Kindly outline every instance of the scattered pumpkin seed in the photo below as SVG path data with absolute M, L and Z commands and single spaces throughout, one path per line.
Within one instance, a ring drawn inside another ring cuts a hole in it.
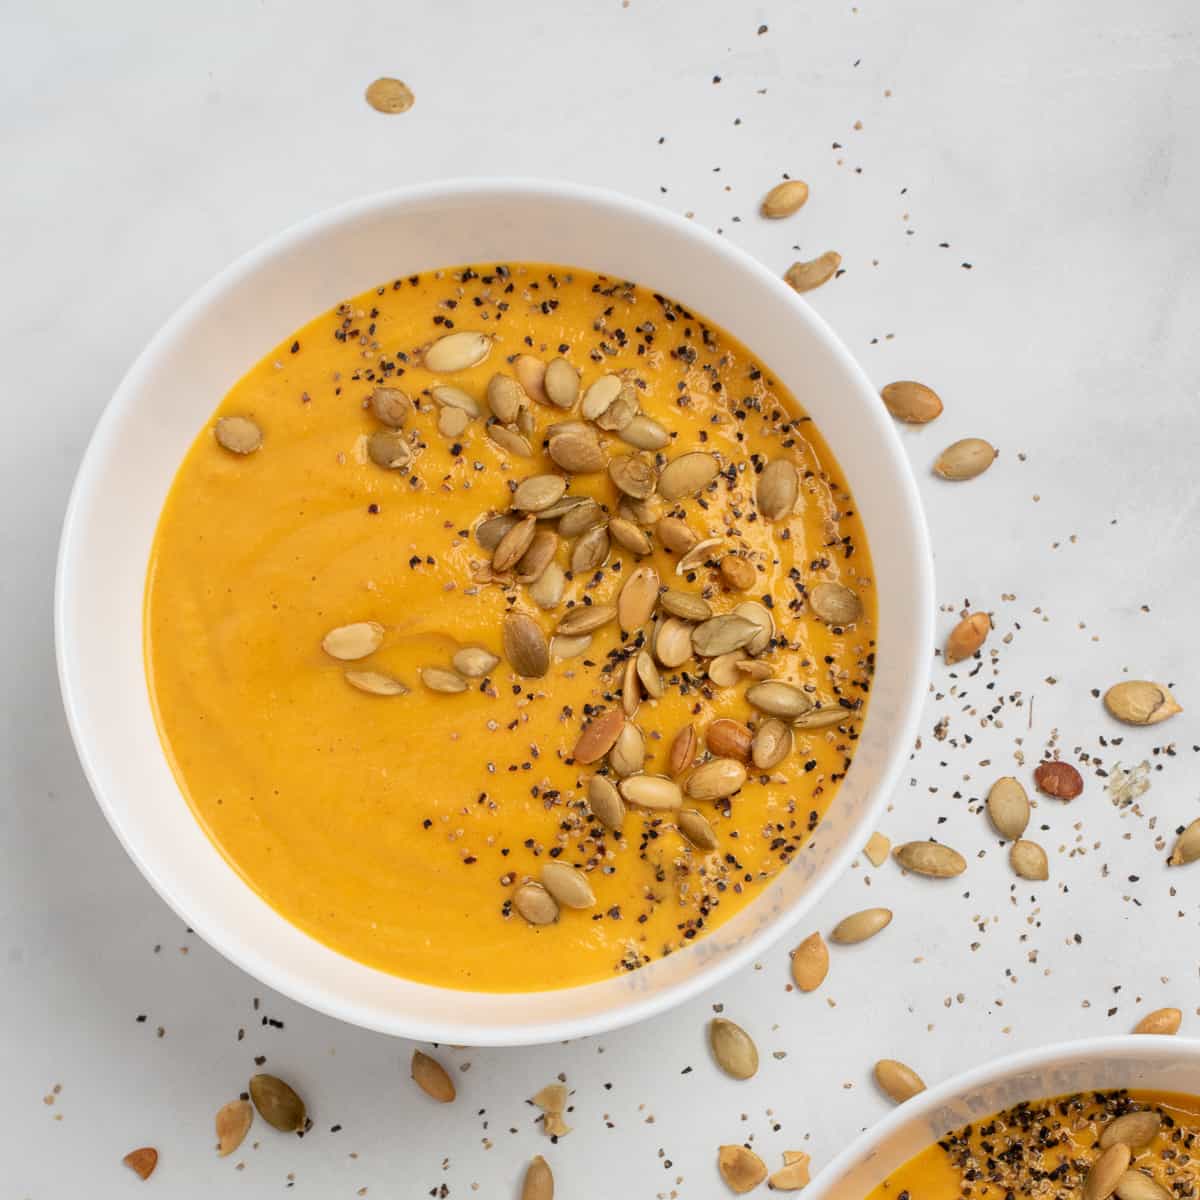
M 517 487 L 512 498 L 512 507 L 518 511 L 529 512 L 538 512 L 548 508 L 562 497 L 566 491 L 567 481 L 560 475 L 536 475 L 524 479 Z
M 609 764 L 616 775 L 622 778 L 629 777 L 643 770 L 645 760 L 645 740 L 639 727 L 628 720 L 623 726 L 608 754 Z
M 678 518 L 670 517 L 663 517 L 656 523 L 656 533 L 659 541 L 664 548 L 674 553 L 682 554 L 691 550 L 699 541 L 698 537 L 686 522 Z
M 664 776 L 637 774 L 622 780 L 619 786 L 620 793 L 623 799 L 642 808 L 654 811 L 677 810 L 682 806 L 682 794 L 678 784 Z
M 744 762 L 749 761 L 751 744 L 754 736 L 745 724 L 729 718 L 719 718 L 710 723 L 705 732 L 705 743 L 709 752 L 716 757 L 729 757 Z
M 746 783 L 747 773 L 742 763 L 730 758 L 714 758 L 695 769 L 687 779 L 685 785 L 686 794 L 691 798 L 699 800 L 711 800 L 725 798 L 737 792 Z
M 575 909 L 585 909 L 595 906 L 596 899 L 585 873 L 570 865 L 559 861 L 549 861 L 542 867 L 541 882 L 559 906 Z
M 753 659 L 737 658 L 735 665 L 738 673 L 758 682 L 771 678 L 773 674 L 773 669 L 770 664 Z
M 559 540 L 557 534 L 550 530 L 542 530 L 536 533 L 525 553 L 515 566 L 515 577 L 518 582 L 529 585 L 536 582 L 555 558 Z
M 853 590 L 843 585 L 822 580 L 809 590 L 809 601 L 810 607 L 816 616 L 828 624 L 841 627 L 853 624 L 861 618 L 862 608 L 860 599 Z
M 149 1178 L 156 1168 L 158 1160 L 158 1153 L 155 1147 L 141 1147 L 131 1151 L 122 1157 L 122 1163 L 133 1171 L 144 1181 Z
M 649 621 L 657 604 L 660 581 L 657 571 L 653 567 L 645 566 L 636 569 L 628 576 L 619 593 L 617 605 L 618 625 L 626 633 L 636 630 Z
M 457 651 L 452 658 L 452 665 L 459 674 L 468 678 L 481 678 L 493 670 L 500 662 L 499 657 L 484 648 L 477 646 L 466 646 Z
M 696 542 L 689 551 L 683 554 L 676 564 L 675 570 L 678 575 L 687 575 L 705 564 L 707 560 L 711 558 L 715 559 L 715 548 L 723 545 L 723 538 L 713 537 Z
M 344 674 L 345 681 L 358 690 L 372 695 L 385 696 L 407 695 L 410 689 L 399 680 L 389 675 L 380 672 L 347 670 Z
M 394 115 L 406 112 L 413 106 L 415 99 L 413 92 L 403 81 L 389 77 L 382 77 L 373 81 L 365 90 L 365 98 L 373 109 L 387 115 Z
M 768 1170 L 760 1157 L 752 1151 L 740 1144 L 720 1145 L 718 1155 L 718 1170 L 723 1180 L 732 1191 L 738 1194 L 742 1194 L 751 1190 L 767 1178 Z
M 531 1102 L 546 1113 L 562 1114 L 566 1109 L 568 1094 L 566 1086 L 561 1083 L 552 1083 L 543 1087 L 531 1098 Z
M 794 214 L 807 202 L 809 191 L 808 185 L 804 181 L 788 179 L 773 186 L 762 201 L 760 211 L 763 216 L 770 219 L 782 219 Z
M 275 1076 L 267 1074 L 256 1074 L 250 1078 L 248 1091 L 259 1115 L 272 1127 L 283 1132 L 296 1132 L 305 1129 L 307 1117 L 305 1104 L 293 1088 Z
M 784 459 L 775 459 L 768 463 L 757 479 L 756 501 L 760 513 L 765 520 L 772 522 L 782 519 L 793 512 L 799 492 L 799 475 L 794 463 Z
M 247 455 L 259 449 L 263 441 L 262 429 L 253 421 L 243 416 L 228 416 L 217 419 L 214 428 L 214 436 L 219 445 L 226 450 L 237 455 Z
M 371 434 L 367 442 L 367 453 L 372 462 L 385 469 L 399 470 L 408 466 L 412 459 L 412 453 L 404 434 L 401 430 L 381 429 Z
M 1085 1179 L 1082 1190 L 1082 1200 L 1107 1200 L 1113 1193 L 1118 1182 L 1129 1166 L 1132 1155 L 1130 1147 L 1123 1143 L 1117 1143 L 1104 1150 L 1091 1166 Z
M 760 725 L 754 735 L 751 748 L 751 755 L 754 766 L 760 770 L 771 770 L 786 758 L 791 751 L 793 744 L 793 734 L 791 728 L 778 718 L 772 717 Z
M 947 638 L 944 651 L 944 658 L 947 664 L 953 664 L 968 658 L 975 654 L 983 645 L 991 629 L 991 621 L 989 615 L 981 612 L 967 615 L 953 628 Z
M 754 567 L 747 558 L 739 555 L 727 555 L 720 560 L 719 569 L 722 583 L 728 590 L 745 592 L 751 589 L 757 581 L 757 574 Z
M 482 416 L 481 407 L 474 397 L 461 388 L 450 385 L 439 385 L 431 388 L 431 395 L 439 407 L 458 410 L 463 412 L 473 419 Z
M 595 432 L 588 427 L 576 429 L 569 429 L 552 434 L 548 440 L 547 448 L 550 458 L 559 466 L 573 474 L 595 473 L 604 470 L 608 460 Z
M 747 689 L 746 699 L 753 707 L 771 716 L 794 720 L 812 709 L 812 700 L 800 687 L 777 680 L 768 680 L 753 685 Z
M 807 1186 L 810 1181 L 810 1156 L 804 1152 L 784 1151 L 784 1167 L 769 1176 L 767 1185 L 773 1190 L 800 1190 Z
M 572 753 L 573 759 L 578 763 L 589 764 L 599 761 L 612 749 L 625 723 L 625 715 L 620 708 L 611 708 L 594 715 L 583 727 Z
M 344 661 L 354 661 L 368 656 L 378 649 L 382 643 L 385 631 L 382 625 L 373 621 L 364 621 L 341 626 L 329 631 L 322 641 L 323 650 L 332 657 Z
M 1011 866 L 1015 874 L 1024 879 L 1034 881 L 1043 881 L 1049 878 L 1047 854 L 1039 844 L 1028 840 L 1018 839 L 1012 843 L 1009 857 Z
M 486 393 L 489 408 L 496 418 L 504 425 L 510 425 L 516 422 L 520 413 L 528 404 L 528 397 L 519 382 L 511 376 L 498 372 L 490 378 Z
M 560 634 L 573 635 L 592 632 L 613 620 L 616 616 L 616 607 L 610 604 L 597 603 L 592 605 L 581 604 L 571 609 L 560 619 L 556 632 Z
M 759 1062 L 757 1049 L 753 1040 L 740 1026 L 724 1018 L 714 1018 L 709 1025 L 709 1040 L 714 1057 L 723 1071 L 732 1078 L 743 1080 L 753 1077 L 758 1069 Z
M 567 660 L 578 657 L 587 651 L 593 640 L 591 634 L 570 636 L 554 636 L 551 641 L 551 651 L 556 658 Z
M 1162 1118 L 1158 1113 L 1150 1111 L 1133 1111 L 1116 1118 L 1107 1124 L 1101 1134 L 1098 1144 L 1102 1150 L 1121 1142 L 1135 1151 L 1149 1145 L 1158 1134 L 1162 1125 Z
M 689 724 L 681 728 L 673 739 L 668 759 L 668 770 L 673 777 L 681 774 L 691 766 L 695 759 L 698 746 L 698 738 L 693 726 Z
M 879 1087 L 896 1103 L 902 1103 L 925 1090 L 925 1085 L 922 1079 L 912 1068 L 897 1060 L 889 1059 L 882 1059 L 876 1062 L 874 1069 L 874 1076 Z
M 660 674 L 648 650 L 644 648 L 638 652 L 635 662 L 635 670 L 642 687 L 648 697 L 652 699 L 660 699 L 664 693 L 664 685 Z
M 803 293 L 821 286 L 834 277 L 838 270 L 842 260 L 840 254 L 834 251 L 827 251 L 813 260 L 795 262 L 784 275 L 785 280 L 796 292 Z
M 1132 1031 L 1136 1034 L 1167 1035 L 1173 1035 L 1177 1033 L 1181 1025 L 1182 1013 L 1180 1009 L 1171 1007 L 1165 1007 L 1150 1012 L 1139 1021 Z
M 372 413 L 382 424 L 395 429 L 401 428 L 413 409 L 412 401 L 403 390 L 391 387 L 377 386 L 370 397 L 370 405 Z
M 1169 859 L 1169 864 L 1173 866 L 1184 865 L 1200 859 L 1200 817 L 1190 823 L 1178 836 Z
M 522 434 L 495 421 L 489 421 L 485 428 L 486 436 L 497 446 L 508 453 L 521 457 L 532 457 L 533 449 L 528 439 Z M 452 410 L 442 410 L 444 414 Z
M 693 653 L 692 632 L 693 627 L 689 623 L 674 617 L 669 617 L 659 625 L 655 636 L 653 649 L 654 655 L 664 667 L 671 669 L 681 666 L 691 658 Z
M 1130 1168 L 1125 1171 L 1117 1182 L 1115 1192 L 1119 1200 L 1172 1200 L 1172 1193 L 1160 1185 L 1154 1180 L 1136 1168 Z
M 410 1071 L 412 1078 L 425 1093 L 433 1099 L 441 1103 L 451 1103 L 456 1098 L 456 1088 L 451 1078 L 443 1066 L 434 1058 L 416 1049 L 412 1055 Z
M 440 374 L 454 373 L 477 365 L 486 359 L 492 347 L 492 338 L 480 332 L 464 330 L 442 336 L 429 347 L 424 356 L 423 365 L 429 371 Z
M 591 527 L 578 538 L 571 551 L 571 569 L 574 574 L 588 574 L 603 565 L 610 553 L 610 541 L 607 526 L 602 524 Z
M 623 494 L 619 497 L 618 506 L 618 517 L 639 526 L 646 526 L 653 525 L 658 518 L 661 507 L 659 500 L 655 495 L 644 499 L 639 499 Z
M 698 594 L 671 589 L 667 589 L 660 598 L 661 607 L 669 614 L 687 621 L 698 623 L 709 620 L 713 615 L 711 605 Z
M 595 420 L 597 426 L 606 431 L 621 434 L 637 416 L 639 411 L 639 402 L 636 390 L 631 383 L 623 382 L 616 398 Z
M 796 947 L 791 956 L 791 972 L 793 980 L 800 990 L 807 993 L 816 990 L 827 976 L 829 967 L 829 954 L 827 945 L 819 932 L 813 932 Z
M 561 409 L 568 410 L 574 406 L 578 398 L 580 381 L 578 372 L 564 357 L 556 357 L 547 365 L 543 381 L 543 387 L 547 397 L 553 405 Z
M 1039 791 L 1049 796 L 1069 802 L 1082 793 L 1083 781 L 1079 771 L 1071 764 L 1057 760 L 1049 760 L 1040 764 L 1034 771 L 1034 782 Z
M 637 524 L 620 517 L 610 519 L 608 527 L 611 539 L 624 549 L 637 556 L 645 556 L 652 552 L 653 544 L 649 536 Z
M 476 526 L 475 535 L 478 544 L 484 549 L 490 552 L 494 551 L 505 534 L 518 523 L 516 518 L 506 513 L 487 517 Z
M 641 703 L 641 685 L 637 672 L 636 655 L 632 655 L 625 660 L 620 691 L 622 708 L 627 717 L 632 718 L 636 713 Z
M 1119 720 L 1132 725 L 1153 725 L 1165 720 L 1182 710 L 1166 687 L 1149 681 L 1130 680 L 1120 682 L 1110 687 L 1104 695 L 1104 702 L 1109 712 Z
M 985 440 L 976 438 L 968 438 L 957 441 L 944 450 L 934 464 L 934 472 L 945 480 L 962 481 L 977 477 L 989 468 L 998 455 L 998 451 Z
M 615 456 L 608 464 L 608 473 L 615 486 L 622 492 L 637 499 L 645 499 L 654 493 L 657 481 L 656 471 L 652 461 L 639 453 Z
M 705 816 L 695 809 L 680 809 L 676 816 L 676 822 L 680 831 L 689 842 L 700 850 L 712 851 L 718 848 L 719 840 L 710 823 Z
M 561 536 L 568 538 L 576 537 L 604 521 L 604 512 L 596 502 L 590 498 L 583 498 L 580 503 L 574 504 L 558 518 L 558 531 Z
M 438 432 L 447 438 L 456 438 L 465 432 L 471 421 L 470 415 L 462 409 L 445 407 L 439 411 L 437 422 Z
M 881 907 L 872 907 L 851 914 L 838 923 L 831 933 L 831 940 L 840 944 L 855 944 L 860 943 L 874 936 L 889 925 L 893 917 L 892 910 Z
M 880 867 L 888 860 L 891 848 L 891 842 L 886 836 L 877 831 L 872 833 L 864 848 L 864 853 L 873 866 Z
M 526 1170 L 522 1186 L 521 1200 L 554 1200 L 554 1181 L 551 1169 L 542 1156 L 538 1155 L 533 1158 Z
M 604 413 L 617 399 L 622 387 L 622 381 L 619 376 L 611 373 L 603 375 L 589 386 L 584 393 L 580 413 L 586 420 L 594 421 Z
M 227 1103 L 218 1110 L 215 1117 L 215 1126 L 218 1143 L 218 1155 L 224 1157 L 234 1152 L 242 1143 L 252 1124 L 253 1118 L 253 1108 L 249 1101 L 238 1098 Z
M 735 614 L 723 614 L 711 618 L 697 625 L 692 632 L 691 639 L 694 652 L 699 656 L 710 658 L 744 648 L 757 634 L 758 628 L 753 622 Z
M 530 513 L 506 531 L 493 551 L 492 570 L 501 574 L 513 567 L 523 556 L 528 549 L 536 532 L 536 517 Z
M 670 443 L 670 434 L 660 423 L 643 413 L 638 413 L 617 432 L 622 441 L 644 451 L 657 451 Z
M 531 355 L 523 354 L 516 359 L 512 367 L 517 380 L 528 397 L 539 403 L 545 404 L 549 401 L 544 390 L 544 379 L 547 368 L 543 361 Z
M 425 686 L 435 692 L 447 694 L 461 693 L 465 691 L 467 687 L 466 681 L 455 671 L 435 666 L 426 666 L 420 668 L 418 673 Z
M 927 386 L 915 381 L 897 381 L 884 386 L 881 393 L 883 401 L 890 414 L 896 419 L 909 424 L 925 424 L 937 418 L 943 412 L 943 405 L 937 393 Z
M 526 881 L 513 893 L 513 907 L 529 923 L 535 925 L 547 925 L 556 921 L 559 915 L 558 904 L 542 884 L 532 881 Z
M 716 656 L 707 663 L 706 672 L 710 680 L 720 687 L 732 687 L 741 682 L 742 674 L 736 666 L 744 651 L 736 650 L 725 654 Z
M 794 728 L 806 730 L 817 730 L 832 727 L 853 717 L 854 712 L 837 706 L 831 706 L 812 709 L 796 718 L 792 723 Z
M 565 589 L 565 571 L 555 562 L 549 562 L 541 574 L 528 588 L 529 597 L 542 609 L 550 609 L 555 607 L 561 602 Z
M 718 460 L 712 454 L 701 451 L 693 451 L 672 459 L 661 472 L 658 483 L 658 490 L 665 500 L 672 502 L 699 494 L 716 478 L 719 470 Z
M 966 861 L 961 854 L 944 844 L 925 841 L 913 841 L 901 845 L 893 851 L 893 855 L 904 868 L 914 873 L 929 877 L 948 878 L 961 874 L 966 868 Z
M 589 809 L 597 819 L 611 830 L 620 832 L 625 813 L 624 803 L 616 786 L 606 777 L 594 774 L 588 782 L 587 797 Z
M 545 635 L 539 623 L 528 614 L 514 611 L 506 614 L 502 627 L 502 638 L 504 654 L 512 669 L 519 675 L 526 678 L 538 678 L 545 675 L 549 667 L 549 649 Z
M 1013 777 L 1006 776 L 997 780 L 989 791 L 986 803 L 989 818 L 993 826 L 1002 837 L 1011 840 L 1019 839 L 1027 827 L 1031 811 L 1028 796 L 1023 786 Z

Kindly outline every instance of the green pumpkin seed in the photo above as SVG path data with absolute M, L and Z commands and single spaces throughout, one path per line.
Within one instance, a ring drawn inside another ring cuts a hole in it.
M 260 1116 L 272 1127 L 283 1132 L 296 1132 L 305 1129 L 307 1117 L 305 1104 L 298 1094 L 286 1083 L 273 1075 L 255 1074 L 249 1081 L 250 1096 Z
M 372 433 L 367 442 L 367 453 L 372 462 L 385 469 L 401 470 L 407 467 L 412 459 L 412 453 L 405 436 L 401 430 L 381 429 Z
M 724 614 L 709 619 L 696 626 L 691 637 L 694 652 L 699 656 L 711 658 L 745 647 L 757 634 L 758 628 L 753 622 L 734 614 Z
M 733 608 L 734 614 L 752 622 L 758 626 L 758 631 L 745 647 L 746 652 L 752 656 L 757 656 L 767 650 L 775 632 L 774 620 L 770 611 L 759 601 L 743 601 Z
M 518 523 L 516 518 L 507 514 L 500 514 L 485 518 L 475 527 L 475 536 L 478 543 L 483 549 L 489 552 L 494 551 L 505 534 Z
M 698 594 L 669 589 L 662 594 L 660 601 L 662 608 L 671 615 L 687 621 L 699 623 L 709 620 L 713 615 L 711 605 Z
M 858 596 L 849 588 L 836 583 L 819 582 L 809 590 L 809 605 L 815 615 L 830 625 L 839 626 L 852 625 L 862 617 L 862 606 Z
M 538 580 L 556 556 L 559 538 L 553 531 L 543 530 L 536 533 L 528 549 L 515 566 L 515 577 L 518 582 L 525 584 L 533 584 Z
M 854 712 L 837 706 L 815 708 L 797 717 L 793 722 L 794 729 L 817 730 L 831 727 L 839 724 L 846 720 L 852 719 Z
M 404 392 L 396 388 L 379 386 L 375 388 L 370 398 L 370 405 L 373 415 L 383 424 L 391 428 L 398 429 L 403 425 L 413 409 L 412 401 Z
M 710 1023 L 709 1029 L 710 1045 L 715 1059 L 723 1071 L 732 1078 L 743 1080 L 753 1077 L 758 1069 L 759 1062 L 757 1049 L 753 1040 L 740 1026 L 724 1018 L 715 1018 Z

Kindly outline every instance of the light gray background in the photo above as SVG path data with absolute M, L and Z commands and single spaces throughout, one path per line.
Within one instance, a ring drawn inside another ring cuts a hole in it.
M 269 1195 L 420 1197 L 445 1184 L 451 1197 L 512 1195 L 524 1160 L 545 1151 L 565 1197 L 717 1195 L 716 1144 L 751 1137 L 774 1169 L 784 1148 L 809 1148 L 817 1168 L 887 1107 L 868 1077 L 876 1057 L 901 1056 L 932 1082 L 989 1057 L 1049 1040 L 1128 1030 L 1146 1009 L 1169 1003 L 1185 1009 L 1184 1033 L 1199 1031 L 1196 941 L 1200 869 L 1167 871 L 1163 841 L 1200 812 L 1195 774 L 1200 692 L 1196 686 L 1197 524 L 1200 43 L 1191 0 L 1051 0 L 996 5 L 947 0 L 607 3 L 24 3 L 0 2 L 0 350 L 6 397 L 3 455 L 3 738 L 0 888 L 0 1196 Z M 937 661 L 919 749 L 882 829 L 895 840 L 936 834 L 969 856 L 968 874 L 943 885 L 857 864 L 799 934 L 874 902 L 895 908 L 894 925 L 872 944 L 836 952 L 827 986 L 813 997 L 787 992 L 787 945 L 697 1002 L 636 1029 L 575 1044 L 509 1051 L 444 1051 L 461 1089 L 455 1107 L 433 1106 L 407 1080 L 408 1045 L 339 1025 L 270 994 L 187 933 L 128 863 L 89 796 L 64 727 L 51 654 L 52 565 L 67 490 L 97 415 L 136 353 L 178 303 L 231 259 L 302 216 L 364 193 L 442 176 L 517 173 L 601 183 L 692 214 L 776 268 L 835 247 L 846 274 L 811 297 L 879 384 L 914 376 L 938 388 L 948 411 L 935 427 L 903 433 L 927 506 L 936 550 L 942 633 L 964 602 L 995 611 L 997 661 L 954 689 Z M 1056 731 L 1066 757 L 1092 756 L 1085 794 L 1069 807 L 1043 801 L 1032 832 L 1051 852 L 1052 882 L 1017 885 L 976 801 L 1022 749 L 1032 764 Z M 262 1145 L 221 1161 L 212 1152 L 211 1114 L 246 1084 L 256 1054 L 305 1093 L 316 1126 L 302 1142 L 256 1127 Z M 1120 730 L 1090 694 L 1128 672 L 1175 683 L 1187 713 L 1155 731 Z M 737 1084 L 715 1073 L 703 1037 L 714 1003 L 756 1035 L 764 1063 L 753 1082 Z M 929 476 L 941 446 L 966 434 L 993 439 L 1002 456 L 985 478 L 956 487 Z M 561 1071 L 574 1091 L 573 1134 L 550 1147 L 524 1099 Z M 756 218 L 757 200 L 786 171 L 811 183 L 808 207 L 786 224 Z M 1115 807 L 1094 769 L 1150 762 L 1152 789 L 1132 807 Z M 361 97 L 380 73 L 407 79 L 418 100 L 406 116 L 381 117 Z M 145 1142 L 161 1149 L 159 1173 L 143 1186 L 118 1161 Z

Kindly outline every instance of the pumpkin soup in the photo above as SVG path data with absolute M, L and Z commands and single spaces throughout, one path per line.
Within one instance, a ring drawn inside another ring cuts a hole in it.
M 876 607 L 866 540 L 845 483 L 814 425 L 746 348 L 676 302 L 625 282 L 570 268 L 495 264 L 402 277 L 336 307 L 283 341 L 231 389 L 181 465 L 160 519 L 147 580 L 144 651 L 156 720 L 175 775 L 200 824 L 243 879 L 288 920 L 342 954 L 395 974 L 448 987 L 501 991 L 552 989 L 607 978 L 684 947 L 749 904 L 808 841 L 850 764 L 871 684 Z
M 1009 1200 L 1013 1197 L 1039 1196 L 1051 1200 L 1108 1200 L 1114 1193 L 1119 1200 L 1183 1200 L 1195 1196 L 1200 1165 L 1200 1098 L 1185 1095 L 1120 1089 L 1021 1103 L 982 1122 L 951 1132 L 896 1170 L 870 1194 L 869 1200 Z

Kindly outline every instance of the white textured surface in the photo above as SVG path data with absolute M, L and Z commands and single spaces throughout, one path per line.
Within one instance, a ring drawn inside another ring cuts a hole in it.
M 1198 367 L 1199 26 L 1186 0 L 981 6 L 934 0 L 879 3 L 599 4 L 0 5 L 1 335 L 9 419 L 0 489 L 5 515 L 0 996 L 4 1197 L 122 1196 L 141 1186 L 118 1162 L 133 1145 L 157 1144 L 163 1159 L 148 1189 L 177 1198 L 276 1194 L 355 1196 L 513 1194 L 523 1161 L 545 1151 L 565 1197 L 716 1195 L 715 1145 L 750 1137 L 774 1167 L 783 1148 L 810 1148 L 817 1166 L 886 1108 L 868 1080 L 875 1057 L 901 1056 L 931 1080 L 1007 1050 L 1056 1038 L 1126 1031 L 1147 1008 L 1176 1003 L 1197 1031 L 1196 934 L 1200 869 L 1167 872 L 1161 840 L 1195 815 L 1196 676 Z M 72 475 L 97 414 L 129 362 L 170 310 L 233 256 L 307 213 L 370 190 L 462 173 L 554 175 L 610 185 L 695 215 L 776 267 L 837 247 L 847 273 L 812 298 L 878 382 L 915 376 L 939 388 L 948 410 L 937 426 L 905 434 L 928 506 L 943 604 L 993 609 L 998 664 L 929 699 L 922 748 L 883 828 L 894 839 L 938 835 L 969 856 L 968 874 L 941 885 L 859 865 L 818 910 L 820 927 L 869 902 L 891 904 L 897 920 L 876 942 L 835 953 L 829 983 L 814 997 L 787 993 L 786 946 L 712 995 L 642 1027 L 589 1042 L 531 1050 L 443 1052 L 464 1066 L 457 1105 L 436 1110 L 407 1080 L 408 1046 L 341 1026 L 274 997 L 187 935 L 123 856 L 87 792 L 67 738 L 52 667 L 49 595 L 57 530 Z M 1033 834 L 1051 851 L 1052 882 L 1017 886 L 973 802 L 1013 761 L 1021 737 L 1031 766 L 1055 729 L 1065 756 L 1161 767 L 1136 811 L 1115 809 L 1091 768 L 1080 800 L 1040 804 Z M 211 1114 L 253 1071 L 255 1054 L 307 1094 L 315 1128 L 301 1143 L 258 1126 L 242 1172 L 211 1154 Z M 1090 695 L 1125 671 L 1174 683 L 1187 713 L 1155 731 L 1120 730 Z M 702 1035 L 713 1003 L 756 1035 L 764 1063 L 755 1081 L 738 1085 L 715 1074 Z M 958 487 L 928 477 L 937 450 L 960 435 L 988 436 L 1003 452 L 988 476 Z M 575 1090 L 572 1134 L 550 1147 L 523 1099 L 561 1071 Z M 807 179 L 813 198 L 789 223 L 760 222 L 756 201 L 783 170 Z M 406 78 L 418 99 L 409 115 L 383 118 L 363 104 L 362 88 L 379 73 Z M 1003 700 L 1000 729 L 979 720 Z

